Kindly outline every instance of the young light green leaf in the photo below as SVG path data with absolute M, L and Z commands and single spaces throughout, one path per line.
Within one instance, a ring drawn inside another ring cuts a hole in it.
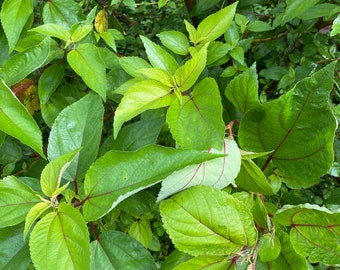
M 144 80 L 134 84 L 127 90 L 122 99 L 121 102 L 116 110 L 114 120 L 114 137 L 116 138 L 121 127 L 123 123 L 131 119 L 141 113 L 147 110 L 159 108 L 169 106 L 175 99 L 175 94 L 170 92 L 170 88 L 159 82 L 151 80 Z
M 90 93 L 78 101 L 67 107 L 59 114 L 51 129 L 48 146 L 48 156 L 49 160 L 54 160 L 63 155 L 77 149 L 81 148 L 78 156 L 70 164 L 63 176 L 66 180 L 71 181 L 83 178 L 87 170 L 96 158 L 100 142 L 103 122 L 103 118 L 104 110 L 102 102 L 98 94 Z
M 207 56 L 207 50 L 208 44 L 204 46 L 203 46 L 197 54 L 196 54 L 182 66 L 177 69 L 174 75 L 175 79 L 175 80 L 180 91 L 185 91 L 189 89 L 197 80 L 199 76 L 205 68 Z
M 156 265 L 152 256 L 139 242 L 127 234 L 117 231 L 107 231 L 99 236 L 100 241 L 96 240 L 91 243 L 91 269 L 119 269 L 157 270 Z
M 139 72 L 144 75 L 151 79 L 159 82 L 163 84 L 168 87 L 175 87 L 174 82 L 173 76 L 168 72 L 165 70 L 158 68 L 146 68 L 142 69 L 139 69 Z
M 204 44 L 208 42 L 213 41 L 225 33 L 231 24 L 233 20 L 236 11 L 236 7 L 238 2 L 232 4 L 205 18 L 198 26 L 197 31 L 197 40 L 193 43 L 200 43 Z
M 229 52 L 229 55 L 238 62 L 242 65 L 244 66 L 246 65 L 244 57 L 244 53 L 245 53 L 242 47 L 240 46 L 238 46 L 236 47 Z
M 82 78 L 86 85 L 101 96 L 104 101 L 106 98 L 107 81 L 106 76 L 106 66 L 97 47 L 95 45 L 88 43 L 84 43 L 86 44 L 81 44 L 75 49 L 71 51 L 67 54 L 67 60 L 70 65 L 75 72 Z
M 74 32 L 72 32 L 72 34 L 71 38 L 72 42 L 78 42 L 87 36 L 91 31 L 93 29 L 93 25 L 91 24 L 84 24 L 86 25 L 81 25 L 76 28 Z
M 24 239 L 25 239 L 33 224 L 46 210 L 52 207 L 53 206 L 49 203 L 47 202 L 39 202 L 30 209 L 30 210 L 27 214 L 25 220 L 25 225 L 23 235 Z
M 0 228 L 11 226 L 18 224 L 24 220 L 26 215 L 33 206 L 41 200 L 35 195 L 33 190 L 28 186 L 14 176 L 9 176 L 0 181 L 0 217 L 1 215 L 0 224 Z
M 24 0 L 20 1 L 6 0 L 2 3 L 0 15 L 1 17 L 1 24 L 7 38 L 10 52 L 13 50 L 16 44 L 27 21 L 33 12 L 33 0 Z
M 258 254 L 262 262 L 269 262 L 274 260 L 280 255 L 281 249 L 281 245 L 279 240 L 273 235 L 269 233 L 268 233 L 261 235 L 258 247 Z
M 190 41 L 195 44 L 197 43 L 196 40 L 198 40 L 197 31 L 193 25 L 191 24 L 186 20 L 184 20 L 187 32 L 188 32 Z
M 332 37 L 340 33 L 340 15 L 338 15 L 336 19 L 333 21 L 332 30 L 330 34 L 331 38 Z
M 14 55 L 8 59 L 4 66 L 2 71 L 4 80 L 9 86 L 11 86 L 25 78 L 26 76 L 42 66 L 47 63 L 50 59 L 50 37 L 46 37 L 46 38 L 36 45 L 24 51 Z
M 256 70 L 256 64 L 253 64 L 251 67 L 239 75 L 235 76 L 234 79 L 230 81 L 226 88 L 225 93 L 226 96 L 240 112 L 245 113 L 252 108 L 256 106 L 260 105 L 258 94 L 258 80 Z
M 77 149 L 73 150 L 73 151 L 60 156 L 52 161 L 46 165 L 41 174 L 40 182 L 41 186 L 41 188 L 44 194 L 50 197 L 57 195 L 59 195 L 54 192 L 60 187 L 61 179 L 63 175 L 63 174 L 70 164 L 73 158 L 79 153 L 79 149 Z
M 64 65 L 54 64 L 46 68 L 40 77 L 38 84 L 38 92 L 40 104 L 46 104 L 61 82 L 64 76 Z
M 66 41 L 70 39 L 71 37 L 71 35 L 69 31 L 62 26 L 59 25 L 54 23 L 46 23 L 48 24 L 43 24 L 29 30 L 48 36 L 53 37 L 55 37 L 61 40 Z
M 144 218 L 142 217 L 133 223 L 130 227 L 128 232 L 130 236 L 134 237 L 137 240 L 146 248 L 148 248 L 149 247 L 153 236 L 150 226 L 150 222 Z
M 281 247 L 281 251 L 278 257 L 274 261 L 270 261 L 265 263 L 264 264 L 259 257 L 256 263 L 256 268 L 267 270 L 277 269 L 278 270 L 294 270 L 298 269 L 301 270 L 305 270 L 309 269 L 305 258 L 296 253 L 291 243 L 288 235 L 284 232 L 276 231 L 276 238 L 280 241 Z
M 149 60 L 153 67 L 163 69 L 167 71 L 172 74 L 175 72 L 178 67 L 178 64 L 174 58 L 166 51 L 158 45 L 147 38 L 143 36 L 140 36 L 146 50 L 146 54 L 147 54 Z
M 241 157 L 240 152 L 235 141 L 225 138 L 222 150 L 211 149 L 207 152 L 214 153 L 225 154 L 225 157 L 218 158 L 195 165 L 188 166 L 183 169 L 176 171 L 167 177 L 162 182 L 162 187 L 158 195 L 157 201 L 160 201 L 171 195 L 180 191 L 196 185 L 203 185 L 210 186 L 221 189 L 231 184 L 234 185 L 234 180 L 239 172 L 241 163 Z
M 236 181 L 236 185 L 248 191 L 261 193 L 262 194 L 266 195 L 270 195 L 274 194 L 273 188 L 271 186 L 266 177 L 259 167 L 251 160 L 242 159 L 241 164 L 241 168 L 239 173 L 235 181 Z
M 246 246 L 253 246 L 257 239 L 257 231 L 254 225 L 251 213 L 247 206 L 237 199 L 225 192 L 205 186 L 196 186 L 190 188 L 175 195 L 169 199 L 161 202 L 159 206 L 164 225 L 176 248 L 180 250 L 195 256 L 202 255 L 223 255 L 236 253 L 241 250 Z
M 172 30 L 174 31 L 165 31 L 158 34 L 157 35 L 160 39 L 163 45 L 173 52 L 179 55 L 187 55 L 189 51 L 189 47 L 190 45 L 188 39 L 182 32 L 176 31 Z
M 181 150 L 150 145 L 139 149 L 135 152 L 109 151 L 94 163 L 87 172 L 84 183 L 85 197 L 85 201 L 83 211 L 86 220 L 96 220 L 107 213 L 117 205 L 122 200 L 147 187 L 155 184 L 173 172 L 192 164 L 197 164 L 215 158 L 220 157 L 220 155 L 191 150 Z
M 312 262 L 322 262 L 329 265 L 339 264 L 340 252 L 339 248 L 340 236 L 340 212 L 332 212 L 326 208 L 317 206 L 317 205 L 304 204 L 295 206 L 291 205 L 286 205 L 275 214 L 274 221 L 286 226 L 292 226 L 290 233 L 290 240 L 296 252 L 303 256 L 309 256 L 309 260 Z
M 256 107 L 247 112 L 240 125 L 239 134 L 239 143 L 243 149 L 258 152 L 264 152 L 274 150 L 269 156 L 264 166 L 264 168 L 272 161 L 284 175 L 299 178 L 303 182 L 308 183 L 309 179 L 315 179 L 323 175 L 327 172 L 333 161 L 333 142 L 336 123 L 328 102 L 333 83 L 334 62 L 309 77 L 302 80 L 291 90 L 278 99 Z
M 65 28 L 65 29 L 69 29 L 75 24 L 86 19 L 82 12 L 82 7 L 77 2 L 69 0 L 68 1 L 62 0 L 55 0 L 51 1 L 47 1 L 44 5 L 42 15 L 44 23 L 54 23 L 59 25 Z
M 57 269 L 84 270 L 90 270 L 90 240 L 86 224 L 82 216 L 77 209 L 65 203 L 61 203 L 59 206 L 57 211 L 50 213 L 45 216 L 37 223 L 32 232 L 29 241 L 31 257 L 34 264 L 38 270 L 42 269 L 47 270 Z
M 130 57 L 123 57 L 119 58 L 119 62 L 123 70 L 127 73 L 133 77 L 138 78 L 145 79 L 145 77 L 138 71 L 141 69 L 145 69 L 152 68 L 150 64 L 142 58 L 133 56 L 128 56 Z
M 191 97 L 184 96 L 181 105 L 180 101 L 175 101 L 170 107 L 167 113 L 167 120 L 172 134 L 174 138 L 183 149 L 191 149 L 206 150 L 212 147 L 219 149 L 221 147 L 224 137 L 225 126 L 222 117 L 222 107 L 220 95 L 217 84 L 213 78 L 205 78 L 195 86 Z M 197 140 L 197 134 L 200 134 L 200 140 Z
M 179 270 L 196 269 L 213 270 L 217 270 L 232 269 L 228 267 L 231 265 L 231 261 L 222 256 L 199 256 L 180 264 L 174 268 L 172 269 L 175 270 Z
M 0 248 L 1 252 L 0 269 L 7 270 L 27 270 L 29 264 L 31 260 L 29 252 L 28 241 L 24 241 L 22 236 L 23 228 L 23 223 L 13 226 L 7 227 L 0 230 Z
M 256 197 L 254 201 L 254 203 L 251 210 L 253 215 L 254 221 L 257 225 L 269 231 L 271 228 L 271 221 L 268 215 L 268 212 L 265 206 L 263 201 L 261 200 L 260 195 L 256 195 Z
M 43 157 L 44 155 L 42 148 L 42 135 L 39 127 L 35 121 L 26 109 L 14 95 L 12 92 L 4 82 L 3 80 L 0 80 L 0 130 L 12 136 L 20 141 L 25 144 L 29 146 Z
M 268 23 L 263 21 L 257 20 L 248 24 L 247 28 L 249 31 L 256 32 L 262 32 L 269 31 L 273 29 L 271 25 Z

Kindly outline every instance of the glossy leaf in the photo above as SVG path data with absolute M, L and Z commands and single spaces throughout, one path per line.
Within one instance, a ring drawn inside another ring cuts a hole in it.
M 225 192 L 205 186 L 196 186 L 183 191 L 160 203 L 160 210 L 164 226 L 177 249 L 196 256 L 201 255 L 223 255 L 236 253 L 241 250 L 246 246 L 253 246 L 257 238 L 257 231 L 253 223 L 252 216 L 247 206 L 237 199 Z
M 116 110 L 114 120 L 114 137 L 116 138 L 119 131 L 124 122 L 129 120 L 143 112 L 150 109 L 154 109 L 168 106 L 175 100 L 175 96 L 171 91 L 170 93 L 170 88 L 159 82 L 150 80 L 144 80 L 134 84 L 127 90 L 122 99 L 121 102 Z
M 0 268 L 4 270 L 26 270 L 31 260 L 29 252 L 28 242 L 23 240 L 22 232 L 23 230 L 23 224 L 18 224 L 18 225 L 0 229 Z
M 185 91 L 189 89 L 197 80 L 200 75 L 204 69 L 206 64 L 207 54 L 207 46 L 203 46 L 200 51 L 196 54 L 182 66 L 177 69 L 174 75 L 175 79 L 175 80 L 180 91 Z
M 276 232 L 276 236 L 280 242 L 281 246 L 281 250 L 279 255 L 274 261 L 270 261 L 266 263 L 262 262 L 258 257 L 256 264 L 256 269 L 266 270 L 264 269 L 271 270 L 305 270 L 309 269 L 307 265 L 306 259 L 298 254 L 297 254 L 290 241 L 289 236 L 284 232 Z
M 42 148 L 42 135 L 40 130 L 37 124 L 31 116 L 26 109 L 14 95 L 5 83 L 1 79 L 0 84 L 0 130 L 16 138 L 23 143 L 29 146 L 36 151 L 44 158 L 44 154 Z
M 39 202 L 31 208 L 27 215 L 25 219 L 25 224 L 23 236 L 24 238 L 25 239 L 33 224 L 46 210 L 52 207 L 52 206 L 50 203 L 46 202 Z
M 254 64 L 248 69 L 239 75 L 235 76 L 233 80 L 232 79 L 226 88 L 225 93 L 226 96 L 240 112 L 245 113 L 252 108 L 260 104 L 258 96 L 258 82 L 256 70 L 256 65 Z
M 333 63 L 299 82 L 294 88 L 278 99 L 256 107 L 247 112 L 241 123 L 239 131 L 239 143 L 243 149 L 258 152 L 274 151 L 269 156 L 264 166 L 265 168 L 271 160 L 284 175 L 299 178 L 304 182 L 308 183 L 308 180 L 318 178 L 326 173 L 331 165 L 333 160 L 333 140 L 336 123 L 328 102 L 329 96 L 333 83 L 333 77 L 334 63 Z
M 307 1 L 301 0 L 287 0 L 287 4 L 286 9 L 283 16 L 281 23 L 281 25 L 304 13 L 304 11 L 305 11 L 310 8 L 317 4 L 320 0 L 311 0 Z
M 191 149 L 206 150 L 213 147 L 220 149 L 223 142 L 225 127 L 222 117 L 222 107 L 219 90 L 217 84 L 213 78 L 205 78 L 196 85 L 192 93 L 191 97 L 184 96 L 181 105 L 180 101 L 175 101 L 170 107 L 167 113 L 167 121 L 169 125 L 171 133 L 178 144 L 184 149 Z M 197 140 L 197 133 L 200 137 L 200 140 Z
M 90 247 L 89 236 L 86 224 L 82 216 L 77 209 L 65 203 L 61 203 L 56 211 L 48 214 L 39 221 L 34 228 L 31 234 L 29 243 L 31 256 L 34 264 L 38 270 L 42 269 L 46 270 L 59 269 L 85 270 L 90 269 Z
M 139 242 L 127 234 L 117 231 L 108 231 L 99 236 L 100 241 L 96 240 L 91 243 L 91 269 L 104 269 L 127 270 L 133 270 L 137 269 L 142 270 L 157 270 L 156 265 L 152 256 Z
M 153 67 L 163 69 L 167 71 L 172 74 L 175 72 L 178 67 L 178 64 L 174 58 L 166 51 L 158 45 L 147 38 L 143 36 L 140 36 L 144 45 L 149 60 Z
M 296 252 L 303 256 L 309 256 L 309 260 L 312 262 L 322 262 L 330 265 L 335 264 L 339 264 L 340 252 L 339 248 L 340 236 L 340 212 L 332 212 L 326 208 L 315 205 L 306 204 L 296 206 L 286 205 L 275 214 L 274 219 L 277 222 L 283 225 L 292 227 L 290 234 L 290 240 Z
M 229 268 L 231 262 L 224 257 L 220 256 L 199 256 L 180 264 L 174 268 L 172 269 L 175 270 L 181 270 L 194 269 L 215 270 L 222 270 L 229 269 L 228 266 Z
M 72 32 L 72 34 L 71 38 L 73 42 L 78 42 L 85 38 L 92 30 L 93 29 L 93 25 L 91 24 L 85 24 L 77 27 L 75 31 Z
M 173 77 L 170 73 L 165 70 L 157 68 L 149 68 L 145 69 L 140 69 L 139 72 L 147 77 L 151 79 L 159 82 L 171 88 L 171 87 L 175 87 L 175 85 Z
M 46 68 L 40 77 L 38 85 L 38 88 L 39 100 L 41 104 L 46 104 L 58 86 L 61 82 L 64 76 L 64 67 L 58 64 L 54 64 Z
M 47 36 L 59 38 L 58 39 L 65 41 L 69 40 L 71 37 L 71 35 L 69 31 L 63 27 L 57 24 L 53 23 L 48 23 L 36 27 L 30 30 Z
M 196 185 L 203 185 L 210 186 L 221 189 L 231 184 L 235 186 L 234 180 L 239 172 L 241 161 L 241 157 L 240 152 L 235 141 L 228 139 L 224 140 L 224 141 L 222 150 L 211 149 L 207 152 L 214 153 L 224 154 L 227 156 L 204 162 L 198 165 L 192 165 L 180 170 L 176 171 L 167 177 L 162 182 L 162 187 L 158 195 L 158 202 L 173 194 Z
M 187 55 L 189 51 L 189 47 L 190 45 L 187 37 L 182 33 L 178 31 L 165 31 L 158 34 L 157 35 L 160 39 L 163 45 L 173 52 L 179 55 Z
M 6 0 L 2 2 L 1 11 L 1 24 L 4 31 L 6 35 L 8 42 L 10 52 L 13 50 L 16 44 L 27 21 L 33 12 L 33 0 L 24 0 L 20 1 Z
M 119 58 L 119 62 L 124 71 L 130 75 L 136 78 L 146 79 L 145 78 L 145 76 L 139 72 L 139 70 L 148 68 L 152 68 L 150 64 L 142 58 L 133 56 L 128 56 L 130 57 L 125 57 Z
M 240 172 L 237 177 L 236 180 L 236 185 L 248 191 L 261 193 L 262 194 L 266 195 L 270 195 L 274 194 L 273 188 L 271 186 L 268 179 L 267 178 L 258 166 L 251 160 L 246 160 L 242 159 Z
M 67 29 L 69 29 L 75 24 L 85 19 L 84 15 L 82 15 L 82 7 L 76 1 L 72 0 L 51 0 L 46 2 L 44 6 L 42 15 L 44 23 L 54 23 L 59 25 Z
M 101 96 L 104 101 L 106 98 L 107 81 L 106 76 L 106 67 L 98 49 L 95 45 L 88 43 L 84 43 L 86 44 L 81 44 L 75 49 L 71 51 L 67 54 L 67 60 L 70 65 L 75 72 L 82 78 L 86 85 Z
M 187 31 L 189 35 L 189 38 L 191 42 L 196 44 L 196 40 L 198 40 L 197 31 L 193 25 L 191 24 L 186 20 L 184 20 L 184 21 L 186 28 Z
M 157 146 L 150 145 L 133 152 L 109 151 L 102 157 L 95 162 L 87 172 L 84 183 L 85 197 L 85 201 L 83 211 L 86 220 L 95 220 L 109 212 L 112 209 L 122 200 L 147 187 L 155 184 L 173 172 L 192 164 L 197 164 L 220 156 L 192 150 L 178 150 Z
M 75 150 L 81 148 L 78 157 L 73 159 L 73 160 L 64 174 L 65 179 L 72 181 L 76 178 L 81 179 L 83 178 L 87 170 L 96 158 L 100 142 L 103 119 L 104 110 L 102 102 L 98 95 L 90 93 L 78 101 L 67 107 L 59 114 L 51 129 L 48 146 L 48 156 L 49 160 L 53 160 L 65 154 Z
M 236 10 L 237 2 L 236 2 L 210 15 L 203 20 L 199 25 L 197 29 L 197 36 L 198 40 L 195 40 L 194 43 L 198 43 L 199 42 L 204 44 L 211 41 L 215 40 L 226 32 L 231 24 L 233 20 Z
M 44 194 L 50 197 L 58 195 L 54 193 L 58 190 L 59 186 L 60 188 L 61 180 L 63 174 L 70 164 L 73 158 L 78 154 L 79 150 L 80 149 L 76 149 L 69 153 L 62 155 L 48 163 L 42 171 L 40 180 L 41 188 Z
M 29 211 L 40 199 L 36 196 L 31 188 L 14 176 L 9 176 L 0 181 L 0 217 L 1 215 L 0 224 L 0 228 L 1 228 L 18 224 L 24 220 L 26 215 Z
M 20 81 L 26 77 L 26 76 L 42 66 L 48 62 L 50 54 L 50 38 L 48 37 L 36 45 L 24 51 L 14 55 L 8 59 L 3 68 L 3 77 L 5 82 L 10 86 Z
M 275 260 L 280 254 L 281 250 L 281 246 L 280 242 L 275 236 L 268 233 L 261 235 L 258 247 L 258 251 L 259 257 L 260 257 L 262 262 L 269 262 Z

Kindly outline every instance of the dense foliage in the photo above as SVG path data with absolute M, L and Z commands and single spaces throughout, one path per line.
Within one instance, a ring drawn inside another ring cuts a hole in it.
M 162 0 L 156 2 L 127 0 L 98 1 L 54 0 L 44 1 L 22 0 L 1 1 L 0 71 L 0 269 L 149 269 L 300 269 L 334 269 L 340 265 L 340 192 L 339 175 L 340 142 L 337 130 L 337 120 L 340 116 L 339 64 L 340 2 L 321 0 L 188 1 Z

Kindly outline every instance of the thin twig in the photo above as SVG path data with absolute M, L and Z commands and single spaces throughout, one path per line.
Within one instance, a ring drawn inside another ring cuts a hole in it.
M 275 36 L 270 37 L 266 38 L 256 39 L 252 40 L 252 43 L 259 43 L 271 41 L 282 37 L 288 34 L 289 32 L 288 30 Z

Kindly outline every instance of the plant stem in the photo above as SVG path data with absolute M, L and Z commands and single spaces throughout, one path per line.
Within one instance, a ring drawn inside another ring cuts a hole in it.
M 289 33 L 288 29 L 287 31 L 281 33 L 275 36 L 269 37 L 268 38 L 256 39 L 252 40 L 252 43 L 259 43 L 271 41 L 282 37 L 288 34 Z

